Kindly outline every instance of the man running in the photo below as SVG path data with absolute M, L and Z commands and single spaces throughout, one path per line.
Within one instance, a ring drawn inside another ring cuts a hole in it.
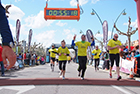
M 122 48 L 123 46 L 119 40 L 118 39 L 118 34 L 114 34 L 114 38 L 109 41 L 107 47 L 108 45 L 109 54 L 111 63 L 110 70 L 110 78 L 112 78 L 112 68 L 114 64 L 114 59 L 116 63 L 116 71 L 118 76 L 117 80 L 120 80 L 121 78 L 119 70 L 119 65 L 120 57 L 119 52 L 119 48 Z
M 48 51 L 50 52 L 51 64 L 50 64 L 52 72 L 54 71 L 55 62 L 55 58 L 57 50 L 55 48 L 54 44 L 52 44 L 52 48 Z
M 100 60 L 101 50 L 97 47 L 99 46 L 94 47 L 97 48 L 92 51 L 92 55 L 94 56 L 95 64 L 94 62 L 95 67 L 95 71 L 99 70 L 98 65 L 99 67 Z
M 86 36 L 84 34 L 81 36 L 81 40 L 83 41 L 79 41 L 75 43 L 74 42 L 76 38 L 76 35 L 74 36 L 72 42 L 72 46 L 77 46 L 78 48 L 78 55 L 79 65 L 78 72 L 79 72 L 78 76 L 81 76 L 81 79 L 84 80 L 84 76 L 86 69 L 87 55 L 87 47 L 90 46 L 94 46 L 95 44 L 93 36 L 91 37 L 92 41 L 92 43 L 84 41 L 86 40 Z M 81 75 L 81 71 L 82 69 L 82 73 Z
M 61 45 L 58 49 L 59 59 L 59 69 L 61 70 L 60 75 L 61 78 L 61 74 L 63 76 L 62 79 L 65 79 L 65 72 L 67 60 L 67 56 L 69 56 L 70 52 L 66 46 L 65 48 L 65 44 L 66 44 L 64 40 L 62 42 L 61 40 Z

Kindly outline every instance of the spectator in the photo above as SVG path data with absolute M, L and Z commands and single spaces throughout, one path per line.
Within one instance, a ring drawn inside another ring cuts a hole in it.
M 124 44 L 123 47 L 123 59 L 126 59 L 126 55 L 128 55 L 128 50 Z
M 26 55 L 27 65 L 30 65 L 30 62 L 31 56 L 29 52 L 28 51 Z
M 37 57 L 35 53 L 34 52 L 33 59 L 34 57 L 33 65 L 37 64 L 36 63 L 36 57 Z
M 31 58 L 31 65 L 34 65 L 34 57 L 32 53 Z
M 37 61 L 38 55 L 36 55 L 36 60 L 35 58 L 36 64 L 37 66 L 38 64 L 38 59 Z
M 23 56 L 24 56 L 23 61 L 24 59 L 24 64 L 27 64 L 26 55 L 26 51 Z
M 131 51 L 130 49 L 127 56 L 127 60 L 131 60 Z
M 138 44 L 135 48 L 135 55 L 138 55 L 139 53 L 139 46 Z
M 44 60 L 44 56 L 42 54 L 41 59 L 41 64 L 44 65 L 45 64 Z
M 134 58 L 135 54 L 135 51 L 132 51 L 131 56 L 131 61 L 135 60 L 135 56 Z
M 20 54 L 19 52 L 18 58 L 19 68 L 22 68 L 23 66 L 22 58 L 23 59 L 21 52 Z
M 2 77 L 5 76 L 4 73 L 4 66 L 2 56 L 2 51 L 3 49 L 0 43 L 0 58 L 1 70 L 1 75 Z
M 105 65 L 104 63 L 105 67 L 105 70 L 109 70 L 109 50 L 107 50 L 107 51 L 104 55 L 104 59 L 105 63 L 104 61 Z

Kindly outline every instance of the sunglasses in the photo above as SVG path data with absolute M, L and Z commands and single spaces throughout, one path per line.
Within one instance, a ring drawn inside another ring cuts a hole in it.
M 116 38 L 118 38 L 118 36 L 113 36 Z

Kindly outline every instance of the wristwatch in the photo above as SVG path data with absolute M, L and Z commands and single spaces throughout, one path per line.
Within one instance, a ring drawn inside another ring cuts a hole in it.
M 10 46 L 8 47 L 13 48 L 14 44 L 13 46 L 13 42 L 9 42 L 11 43 L 3 43 L 3 46 Z

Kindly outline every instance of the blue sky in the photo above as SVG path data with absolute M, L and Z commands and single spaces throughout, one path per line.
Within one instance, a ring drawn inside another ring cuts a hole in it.
M 44 8 L 46 5 L 46 0 L 2 0 L 2 3 L 4 6 L 8 4 L 12 4 L 12 6 L 9 10 L 10 14 L 9 21 L 10 27 L 12 31 L 13 36 L 15 37 L 16 20 L 20 18 L 21 24 L 20 41 L 24 40 L 28 41 L 28 34 L 30 29 L 34 30 L 33 31 L 32 44 L 33 42 L 42 43 L 46 47 L 50 46 L 53 43 L 59 43 L 62 41 L 61 40 L 65 39 L 67 44 L 70 44 L 72 39 L 73 39 L 74 34 L 77 34 L 77 39 L 75 40 L 80 40 L 80 35 L 81 37 L 80 31 L 81 29 L 84 33 L 89 29 L 91 29 L 98 39 L 101 40 L 102 36 L 102 27 L 96 15 L 92 15 L 90 14 L 92 11 L 92 7 L 97 12 L 102 20 L 102 21 L 107 20 L 108 24 L 109 31 L 108 38 L 109 40 L 111 37 L 111 33 L 114 22 L 123 9 L 127 9 L 126 10 L 127 15 L 123 16 L 122 14 L 116 24 L 118 28 L 122 31 L 127 32 L 128 17 L 131 17 L 132 24 L 133 28 L 133 31 L 137 26 L 137 21 L 136 4 L 134 0 L 79 0 L 81 6 L 84 11 L 84 13 L 80 16 L 80 20 L 79 21 L 75 20 L 49 20 L 45 21 L 44 16 Z M 65 7 L 70 8 L 77 8 L 76 4 L 77 4 L 76 0 L 49 0 L 48 5 L 48 7 L 65 8 Z M 119 35 L 119 39 L 122 43 L 126 42 L 127 38 L 126 36 Z M 138 30 L 131 38 L 132 42 L 133 41 L 138 39 Z M 99 30 L 101 34 L 96 34 Z M 115 31 L 114 29 L 114 33 L 117 33 L 116 29 Z

